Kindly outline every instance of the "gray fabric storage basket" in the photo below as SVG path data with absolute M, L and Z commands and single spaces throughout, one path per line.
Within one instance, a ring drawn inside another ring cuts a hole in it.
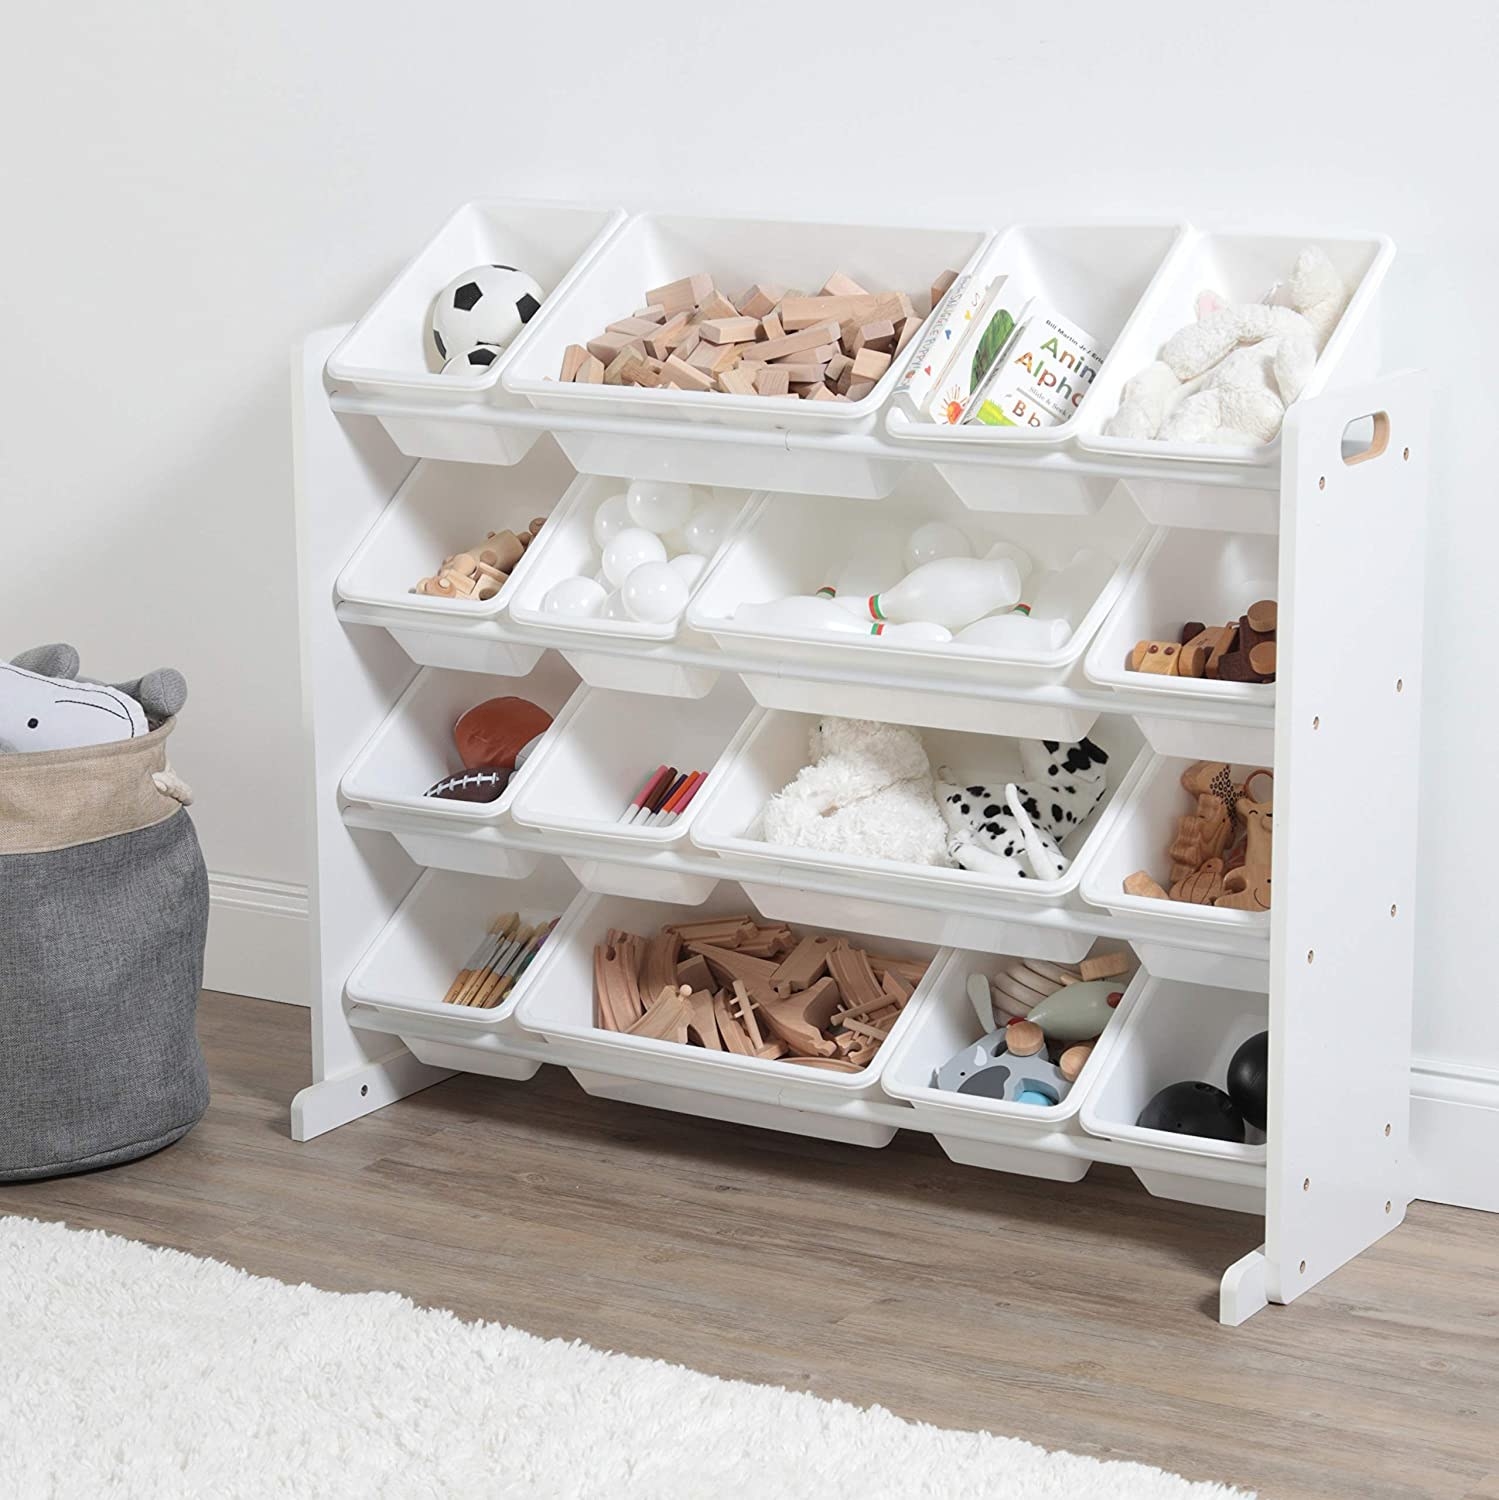
M 181 802 L 169 793 L 165 744 L 174 720 L 139 738 L 81 749 L 0 756 L 0 1181 L 61 1175 L 130 1160 L 172 1143 L 198 1122 L 208 1103 L 207 1074 L 194 1027 L 207 927 L 208 880 L 193 826 Z

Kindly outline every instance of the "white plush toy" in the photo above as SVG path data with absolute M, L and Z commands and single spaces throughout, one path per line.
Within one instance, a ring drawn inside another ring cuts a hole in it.
M 771 843 L 844 854 L 863 855 L 926 865 L 948 866 L 948 831 L 936 802 L 929 759 L 917 734 L 909 729 L 866 721 L 830 718 L 819 721 L 809 737 L 813 764 L 802 769 L 791 783 L 769 800 L 762 815 L 762 838 Z
M 79 654 L 69 645 L 57 644 L 35 648 L 7 663 L 0 660 L 0 754 L 17 754 L 97 745 L 146 735 L 158 723 L 180 711 L 187 688 L 179 672 L 166 668 L 129 683 L 112 686 L 78 678 Z
M 1346 307 L 1350 292 L 1322 249 L 1309 245 L 1298 254 L 1286 289 L 1289 305 L 1251 304 L 1225 305 L 1214 293 L 1203 293 L 1198 300 L 1198 321 L 1178 331 L 1163 346 L 1158 360 L 1126 382 L 1118 412 L 1104 425 L 1107 435 L 1203 444 L 1236 445 L 1265 443 L 1279 434 L 1286 408 L 1299 398 L 1327 340 Z

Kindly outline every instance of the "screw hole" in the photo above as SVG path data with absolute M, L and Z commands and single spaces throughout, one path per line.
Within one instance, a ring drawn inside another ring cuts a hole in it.
M 1397 914 L 1397 903 L 1392 903 L 1390 907 L 1390 915 L 1393 919 Z
M 1305 1274 L 1307 1267 L 1307 1263 L 1304 1259 L 1299 1262 L 1299 1269 L 1301 1274 Z
M 1324 475 L 1319 478 L 1318 484 L 1319 490 L 1325 490 L 1326 484 L 1326 479 Z
M 1307 953 L 1307 963 L 1310 964 L 1314 961 L 1314 949 L 1309 949 Z
M 1312 727 L 1314 731 L 1320 728 L 1320 715 L 1314 715 L 1312 723 Z
M 1387 1138 L 1391 1135 L 1392 1127 L 1388 1122 L 1384 1128 L 1384 1134 Z
M 1397 678 L 1395 686 L 1395 689 L 1397 693 L 1403 692 L 1403 678 Z
M 1306 1192 L 1310 1190 L 1311 1182 L 1309 1177 L 1304 1179 L 1303 1186 L 1303 1191 Z
M 369 1086 L 366 1084 L 361 1085 L 360 1092 L 361 1097 L 367 1096 L 369 1091 Z
M 1409 447 L 1404 447 L 1402 455 L 1403 460 L 1408 461 L 1410 456 L 1410 451 Z
M 1387 1200 L 1385 1204 L 1385 1210 L 1386 1214 L 1390 1214 L 1392 1211 L 1392 1201 Z

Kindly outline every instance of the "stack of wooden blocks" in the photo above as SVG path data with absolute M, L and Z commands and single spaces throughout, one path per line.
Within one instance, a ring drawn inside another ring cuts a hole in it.
M 913 338 L 924 319 L 905 292 L 871 292 L 838 271 L 813 296 L 760 282 L 733 300 L 715 288 L 711 275 L 699 273 L 646 291 L 646 305 L 613 324 L 586 345 L 567 345 L 559 375 L 560 381 L 834 401 L 857 401 L 869 393 Z M 933 306 L 955 274 L 948 271 L 932 287 Z
M 841 937 L 810 935 L 799 938 L 784 924 L 763 925 L 746 915 L 667 926 L 649 940 L 615 929 L 595 950 L 595 1023 L 608 1030 L 849 1074 L 865 1069 L 884 1043 L 927 969 L 924 961 L 868 953 Z
M 1278 620 L 1277 602 L 1269 599 L 1256 601 L 1239 619 L 1220 627 L 1206 627 L 1200 621 L 1187 622 L 1179 633 L 1179 642 L 1142 640 L 1131 650 L 1127 663 L 1128 669 L 1151 674 L 1211 679 L 1236 682 L 1267 683 L 1275 681 L 1277 660 L 1276 635 Z
M 527 529 L 519 533 L 508 530 L 487 533 L 485 539 L 468 550 L 446 557 L 433 577 L 422 578 L 409 592 L 443 598 L 469 598 L 482 601 L 494 597 L 517 565 L 545 522 L 546 517 L 534 517 Z

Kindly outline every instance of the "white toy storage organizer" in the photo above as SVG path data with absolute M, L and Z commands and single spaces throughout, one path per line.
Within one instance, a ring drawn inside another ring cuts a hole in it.
M 546 1062 L 568 1067 L 590 1094 L 876 1147 L 903 1128 L 931 1132 L 954 1161 L 1073 1182 L 1098 1161 L 1130 1166 L 1152 1194 L 1264 1215 L 1265 1245 L 1224 1272 L 1220 1316 L 1230 1324 L 1297 1296 L 1401 1222 L 1412 1189 L 1408 1118 L 1427 397 L 1423 375 L 1378 376 L 1377 297 L 1392 248 L 1382 239 L 1318 238 L 1357 290 L 1281 440 L 1260 450 L 1175 450 L 1103 436 L 1121 384 L 1190 313 L 1201 284 L 1243 295 L 1278 276 L 1304 239 L 1207 234 L 1171 226 L 950 231 L 740 222 L 505 202 L 462 209 L 357 327 L 312 335 L 296 357 L 294 413 L 304 656 L 314 754 L 314 1083 L 293 1102 L 293 1135 L 306 1140 L 462 1070 L 524 1080 Z M 995 246 L 1115 346 L 1095 392 L 1065 428 L 995 437 L 921 429 L 872 395 L 844 406 L 555 384 L 560 352 L 629 310 L 645 287 L 706 268 L 728 287 L 769 276 L 812 285 L 836 265 L 875 286 L 916 285 Z M 805 716 L 828 712 L 911 723 L 956 764 L 985 736 L 1094 737 L 1111 749 L 1111 794 L 1077 839 L 1067 879 L 1021 893 L 989 878 L 780 850 L 754 840 L 757 808 L 795 767 Z M 590 950 L 603 930 L 748 907 L 806 928 L 880 935 L 881 946 L 935 960 L 889 1042 L 863 1075 L 830 1075 L 594 1029 Z M 1066 648 L 1024 661 L 858 641 L 778 641 L 732 624 L 734 603 L 805 585 L 797 570 L 849 530 L 938 516 L 1062 557 L 1087 541 L 1118 567 Z M 973 1033 L 965 975 L 998 954 L 1071 960 L 1123 942 L 1142 965 L 1067 1106 L 1045 1109 L 935 1091 L 930 1071 Z M 556 627 L 534 607 L 550 578 L 573 571 L 592 508 L 612 487 L 600 478 L 667 477 L 742 491 L 739 519 L 675 627 Z M 1160 854 L 1182 801 L 1175 777 L 1195 757 L 1275 765 L 1274 910 L 1267 916 L 1127 897 L 1121 877 Z M 408 324 L 450 276 L 499 250 L 543 268 L 549 296 L 494 378 L 472 388 L 429 376 Z M 506 691 L 531 696 L 557 713 L 545 744 L 496 805 L 424 800 L 454 709 Z M 1145 677 L 1119 670 L 1127 646 L 1195 618 L 1222 618 L 1269 591 L 1280 600 L 1278 683 L 1265 687 Z M 1219 1070 L 1237 1042 L 1270 1026 L 1268 1133 L 1237 1146 L 1139 1129 L 1137 1111 L 1160 1083 Z M 441 993 L 490 917 L 510 909 L 562 920 L 513 995 L 494 1011 L 443 1006 Z M 408 585 L 479 530 L 555 513 L 501 595 L 483 606 L 411 596 Z M 712 773 L 689 815 L 669 829 L 623 830 L 611 819 L 651 750 L 658 740 Z

